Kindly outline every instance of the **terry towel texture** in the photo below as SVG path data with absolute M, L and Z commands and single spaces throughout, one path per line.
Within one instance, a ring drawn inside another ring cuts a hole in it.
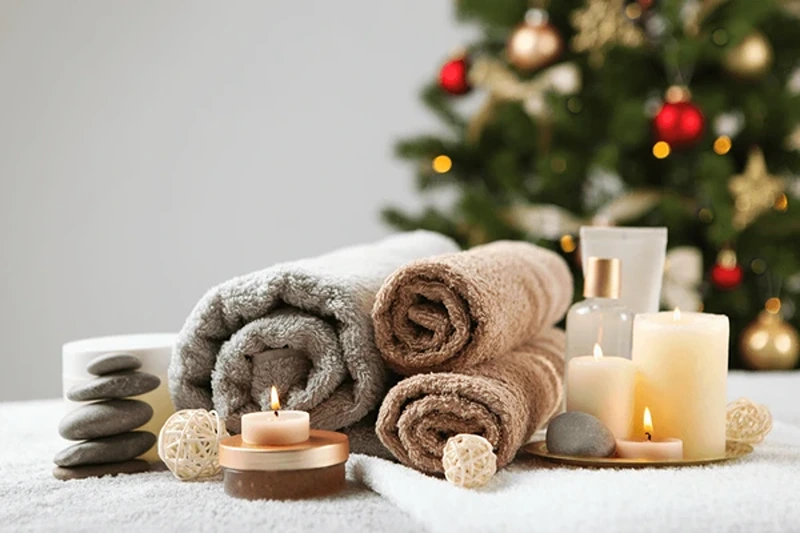
M 460 433 L 482 434 L 495 448 L 499 468 L 508 464 L 528 438 L 554 414 L 560 404 L 563 382 L 565 336 L 562 331 L 554 328 L 540 334 L 534 339 L 502 356 L 456 373 L 421 374 L 405 379 L 390 390 L 380 409 L 376 430 L 381 441 L 402 463 L 427 473 L 443 473 L 441 456 L 448 438 Z
M 378 294 L 373 312 L 377 345 L 389 367 L 404 375 L 437 371 L 458 371 L 507 353 L 561 319 L 571 302 L 573 289 L 571 273 L 565 261 L 556 253 L 527 243 L 501 241 L 473 248 L 469 251 L 418 260 L 400 269 L 389 278 Z
M 385 392 L 387 373 L 375 345 L 370 313 L 378 290 L 388 275 L 402 265 L 419 258 L 456 251 L 458 247 L 452 240 L 435 233 L 419 231 L 389 237 L 376 243 L 346 248 L 314 258 L 284 263 L 227 281 L 207 292 L 191 313 L 178 337 L 169 370 L 170 391 L 176 408 L 215 408 L 233 431 L 239 432 L 241 414 L 269 408 L 269 387 L 277 384 L 284 407 L 310 411 L 313 428 L 338 429 L 353 424 L 377 406 Z

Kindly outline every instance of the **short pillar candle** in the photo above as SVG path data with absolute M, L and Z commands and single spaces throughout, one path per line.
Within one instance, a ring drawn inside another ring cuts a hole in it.
M 630 435 L 633 414 L 633 406 L 635 379 L 635 367 L 631 361 L 622 357 L 604 356 L 599 344 L 595 344 L 593 355 L 576 357 L 569 361 L 567 372 L 567 410 L 584 412 L 595 416 L 608 427 L 616 438 L 624 438 Z
M 635 412 L 642 413 L 647 406 L 658 425 L 660 436 L 682 439 L 684 459 L 692 460 L 724 456 L 726 445 L 726 417 L 729 322 L 727 316 L 702 313 L 682 313 L 677 309 L 673 312 L 638 314 L 634 319 L 632 359 L 638 370 Z M 634 435 L 643 434 L 642 419 L 635 420 Z

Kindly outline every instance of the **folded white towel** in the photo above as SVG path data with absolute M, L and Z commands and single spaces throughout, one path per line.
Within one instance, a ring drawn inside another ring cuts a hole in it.
M 630 470 L 557 468 L 535 458 L 520 457 L 515 463 L 497 474 L 487 486 L 477 490 L 460 489 L 444 480 L 426 476 L 406 467 L 377 458 L 364 456 L 351 457 L 349 473 L 434 532 L 525 532 L 548 533 L 607 531 L 637 533 L 648 532 L 703 533 L 731 531 L 752 533 L 800 531 L 800 427 L 776 421 L 772 434 L 752 455 L 731 463 L 708 467 Z

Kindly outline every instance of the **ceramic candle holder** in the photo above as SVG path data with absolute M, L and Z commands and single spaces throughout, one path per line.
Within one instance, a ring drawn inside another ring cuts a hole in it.
M 345 464 L 349 455 L 349 440 L 343 433 L 311 429 L 308 441 L 283 446 L 251 444 L 244 441 L 240 435 L 222 439 L 219 449 L 219 463 L 224 473 L 224 491 L 230 496 L 249 500 L 264 499 L 287 500 L 320 497 L 337 492 L 345 487 Z

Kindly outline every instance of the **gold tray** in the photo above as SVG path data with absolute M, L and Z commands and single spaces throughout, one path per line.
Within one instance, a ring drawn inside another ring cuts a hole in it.
M 753 449 L 752 445 L 728 440 L 726 444 L 725 455 L 706 459 L 688 460 L 662 460 L 632 459 L 612 457 L 606 458 L 567 456 L 552 454 L 548 452 L 545 441 L 532 442 L 524 446 L 523 450 L 535 456 L 551 462 L 566 465 L 595 468 L 641 468 L 664 467 L 685 467 L 705 465 L 725 462 L 739 458 L 751 453 Z

